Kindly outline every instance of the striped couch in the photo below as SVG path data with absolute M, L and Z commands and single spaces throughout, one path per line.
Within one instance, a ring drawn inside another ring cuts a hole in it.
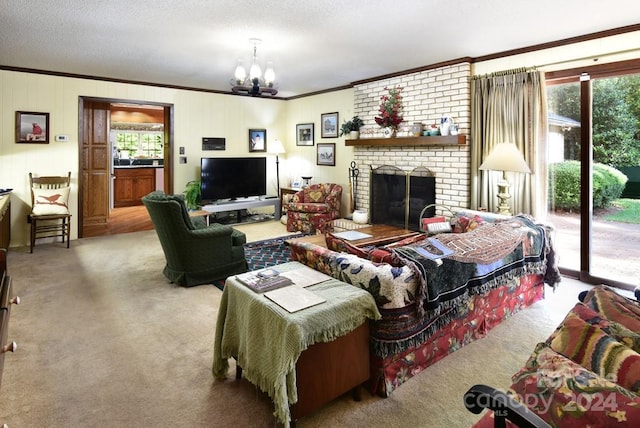
M 597 286 L 582 296 L 582 302 L 577 303 L 550 337 L 544 342 L 538 344 L 524 367 L 512 377 L 513 383 L 506 395 L 509 408 L 503 408 L 499 405 L 496 413 L 489 411 L 475 424 L 474 428 L 493 427 L 496 419 L 523 405 L 550 426 L 567 428 L 578 427 L 613 427 L 640 426 L 640 305 L 637 301 L 625 298 L 606 286 Z M 509 422 L 506 426 L 516 426 Z M 474 403 L 468 403 L 472 409 Z

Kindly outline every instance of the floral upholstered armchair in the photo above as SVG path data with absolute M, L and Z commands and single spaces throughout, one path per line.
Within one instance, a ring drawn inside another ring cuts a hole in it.
M 332 229 L 332 220 L 340 217 L 340 211 L 342 192 L 342 186 L 331 183 L 325 183 L 323 184 L 313 184 L 295 193 L 287 207 L 287 231 L 300 231 L 306 233 L 315 233 L 319 231 L 323 233 Z

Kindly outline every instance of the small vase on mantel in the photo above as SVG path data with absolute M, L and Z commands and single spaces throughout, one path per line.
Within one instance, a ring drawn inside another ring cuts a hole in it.
M 421 136 L 423 131 L 423 127 L 421 122 L 414 122 L 412 126 L 411 127 L 411 132 L 412 136 L 416 137 Z
M 397 131 L 395 128 L 391 127 L 387 127 L 383 128 L 383 134 L 385 138 L 395 138 Z

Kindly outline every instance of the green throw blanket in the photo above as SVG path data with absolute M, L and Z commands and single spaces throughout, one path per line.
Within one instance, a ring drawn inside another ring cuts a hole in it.
M 234 357 L 247 379 L 269 395 L 275 403 L 275 415 L 287 428 L 290 423 L 289 406 L 298 401 L 296 386 L 295 365 L 302 351 L 317 342 L 329 342 L 352 331 L 368 319 L 379 319 L 380 315 L 373 298 L 368 292 L 333 279 L 307 288 L 325 299 L 324 303 L 293 313 L 288 312 L 262 295 L 254 292 L 231 277 L 227 280 L 219 308 L 214 347 L 213 374 L 216 379 L 225 379 L 229 368 L 228 358 Z M 293 262 L 280 266 L 294 267 L 300 263 Z

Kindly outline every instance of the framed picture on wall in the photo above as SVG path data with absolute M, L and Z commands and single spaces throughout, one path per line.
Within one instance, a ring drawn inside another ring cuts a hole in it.
M 24 143 L 45 144 L 49 144 L 49 113 L 28 112 L 18 111 L 16 113 L 16 122 L 15 127 L 16 131 L 16 143 Z
M 339 115 L 338 111 L 333 113 L 327 113 L 321 114 L 321 138 L 338 138 L 338 119 Z
M 249 152 L 266 152 L 267 141 L 266 140 L 266 129 L 249 129 Z
M 319 143 L 317 146 L 317 165 L 335 166 L 335 143 Z
M 306 124 L 296 124 L 296 146 L 314 146 L 314 123 L 308 123 Z

